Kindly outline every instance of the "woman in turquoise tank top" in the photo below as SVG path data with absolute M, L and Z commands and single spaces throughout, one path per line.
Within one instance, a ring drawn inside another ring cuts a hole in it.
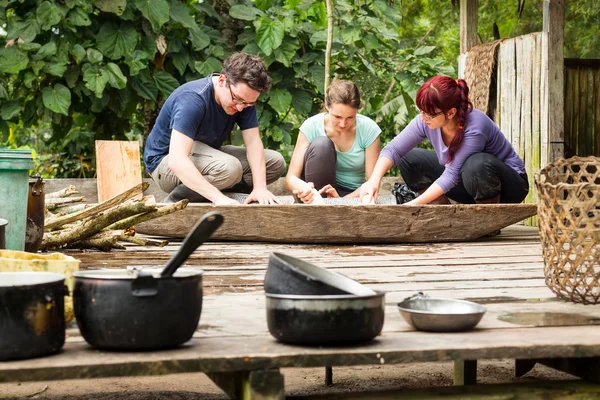
M 358 89 L 352 81 L 336 80 L 328 87 L 325 98 L 325 111 L 306 120 L 301 126 L 286 178 L 286 186 L 295 193 L 303 203 L 313 203 L 313 191 L 298 186 L 294 178 L 299 178 L 307 182 L 323 196 L 332 197 L 359 197 L 359 187 L 370 177 L 380 152 L 380 128 L 372 119 L 357 113 L 361 103 Z

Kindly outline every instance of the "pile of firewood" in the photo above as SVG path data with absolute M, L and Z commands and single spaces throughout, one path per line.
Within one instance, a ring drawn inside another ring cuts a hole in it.
M 75 186 L 69 186 L 57 192 L 46 194 L 45 204 L 46 208 L 44 234 L 40 249 L 44 251 L 62 249 L 98 249 L 104 251 L 108 251 L 114 248 L 125 249 L 119 242 L 124 242 L 147 246 L 165 246 L 169 241 L 136 237 L 134 226 L 139 223 L 184 209 L 188 203 L 187 199 L 158 208 L 153 196 L 142 197 L 143 191 L 147 189 L 149 183 L 142 183 L 123 193 L 101 203 L 94 205 L 83 203 L 85 199 L 80 196 Z

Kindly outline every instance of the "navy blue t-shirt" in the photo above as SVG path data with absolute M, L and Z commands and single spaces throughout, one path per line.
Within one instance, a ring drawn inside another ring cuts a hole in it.
M 144 154 L 144 160 L 148 173 L 153 172 L 162 160 L 168 154 L 172 128 L 191 138 L 195 141 L 199 141 L 218 149 L 228 137 L 232 130 L 235 123 L 243 130 L 258 127 L 258 121 L 255 106 L 247 107 L 234 115 L 228 115 L 215 100 L 212 76 L 186 83 L 179 87 L 170 95 L 160 111 L 154 126 L 146 142 Z

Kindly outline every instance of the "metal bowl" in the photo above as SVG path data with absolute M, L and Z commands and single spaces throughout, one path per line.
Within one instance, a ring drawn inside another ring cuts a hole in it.
M 384 323 L 385 301 L 385 293 L 377 291 L 374 295 L 360 296 L 349 295 L 315 296 L 266 294 L 266 307 L 268 328 L 273 337 L 284 343 L 317 346 L 340 346 L 360 343 L 369 341 L 376 337 L 381 331 Z
M 338 295 L 351 294 L 359 296 L 376 295 L 375 291 L 339 273 L 320 267 L 297 258 L 280 253 L 275 252 L 270 255 L 267 270 L 264 281 L 264 289 L 266 293 L 275 294 L 298 295 Z
M 453 332 L 466 331 L 475 327 L 480 321 L 487 310 L 486 308 L 476 303 L 462 300 L 439 298 L 432 298 L 421 293 L 405 299 L 398 306 L 400 312 L 404 319 L 413 327 L 418 330 L 434 332 Z

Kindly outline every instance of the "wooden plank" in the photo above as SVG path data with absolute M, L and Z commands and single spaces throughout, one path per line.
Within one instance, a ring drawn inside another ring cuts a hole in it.
M 594 103 L 593 107 L 595 111 L 594 112 L 594 125 L 595 147 L 595 151 L 594 155 L 600 158 L 600 66 L 594 69 Z
M 565 100 L 564 104 L 565 110 L 565 157 L 572 157 L 575 153 L 573 150 L 573 136 L 574 138 L 573 129 L 573 117 L 574 113 L 573 111 L 574 95 L 573 80 L 574 80 L 572 67 L 565 67 Z
M 579 105 L 580 101 L 579 76 L 579 69 L 573 70 L 573 92 L 574 90 L 573 113 L 573 146 L 575 155 L 578 155 L 578 151 L 579 143 L 578 145 L 579 137 L 579 130 L 580 128 L 579 123 L 580 107 Z
M 542 111 L 542 165 L 552 162 L 555 158 L 564 155 L 564 99 L 563 95 L 564 85 L 564 22 L 565 4 L 564 0 L 544 0 L 543 5 L 542 65 L 542 77 L 544 88 Z
M 590 68 L 585 68 L 586 76 L 586 123 L 584 132 L 585 132 L 586 151 L 585 156 L 593 156 L 598 149 L 595 149 L 594 130 L 594 116 L 595 112 L 594 107 L 594 71 Z
M 427 205 L 419 206 L 373 205 L 342 206 L 336 205 L 277 205 L 215 206 L 204 204 L 190 204 L 181 211 L 136 225 L 136 231 L 143 234 L 176 237 L 185 237 L 196 222 L 208 211 L 218 211 L 224 216 L 224 223 L 211 237 L 216 240 L 264 241 L 288 243 L 402 243 L 460 241 L 475 239 L 536 214 L 538 206 L 527 204 L 470 205 Z
M 531 148 L 527 166 L 529 186 L 530 190 L 527 197 L 526 202 L 529 203 L 537 204 L 538 200 L 537 195 L 537 189 L 535 185 L 535 174 L 541 167 L 541 149 L 540 151 L 541 141 L 540 121 L 541 97 L 541 33 L 537 33 L 531 34 L 533 42 L 532 88 L 531 109 L 531 130 L 530 134 L 531 140 Z M 537 215 L 526 220 L 525 224 L 531 226 L 538 226 Z
M 585 68 L 579 68 L 578 73 L 579 88 L 578 89 L 579 104 L 578 117 L 578 141 L 577 156 L 587 156 L 586 141 L 586 119 L 587 107 L 586 103 L 587 101 L 586 84 L 587 86 L 586 72 Z
M 523 65 L 521 61 L 523 58 L 523 36 L 515 37 L 515 66 L 516 64 L 515 73 L 515 87 L 514 98 L 512 104 L 511 117 L 512 115 L 512 128 L 513 128 L 511 144 L 519 156 L 524 160 L 524 149 L 521 143 L 521 127 L 520 120 L 521 122 L 522 101 L 523 91 L 521 90 L 523 83 Z
M 536 171 L 533 170 L 533 156 L 534 152 L 532 138 L 532 121 L 533 79 L 533 68 L 535 61 L 535 36 L 531 34 L 522 37 L 522 58 L 517 62 L 521 65 L 522 77 L 522 85 L 518 88 L 522 92 L 521 113 L 520 127 L 521 137 L 521 144 L 523 148 L 523 160 L 528 174 L 533 176 Z M 525 200 L 526 203 L 532 203 L 533 190 L 530 190 Z M 525 223 L 529 223 L 528 219 Z
M 499 76 L 500 74 L 499 84 L 500 102 L 499 100 L 500 129 L 512 144 L 512 102 L 514 97 L 515 87 L 515 39 L 507 39 L 500 44 L 499 53 Z
M 142 183 L 140 160 L 139 141 L 115 141 L 95 140 L 98 201 L 102 202 L 112 198 L 128 190 L 133 187 Z
M 460 0 L 460 53 L 463 54 L 467 52 L 479 43 L 479 39 L 477 31 L 478 19 L 478 0 Z
M 577 336 L 571 328 L 560 327 L 477 330 L 460 333 L 438 333 L 434 336 L 421 332 L 402 332 L 383 335 L 366 345 L 350 347 L 306 347 L 285 345 L 277 342 L 270 336 L 250 337 L 241 340 L 237 337 L 226 337 L 193 339 L 185 345 L 177 349 L 154 352 L 119 353 L 98 351 L 82 343 L 67 343 L 62 352 L 51 357 L 0 363 L 0 382 L 27 381 L 128 376 L 156 375 L 187 372 L 217 372 L 240 371 L 292 367 L 314 367 L 348 365 L 375 365 L 420 362 L 510 358 L 600 357 L 600 340 L 595 326 L 582 326 L 577 328 Z

